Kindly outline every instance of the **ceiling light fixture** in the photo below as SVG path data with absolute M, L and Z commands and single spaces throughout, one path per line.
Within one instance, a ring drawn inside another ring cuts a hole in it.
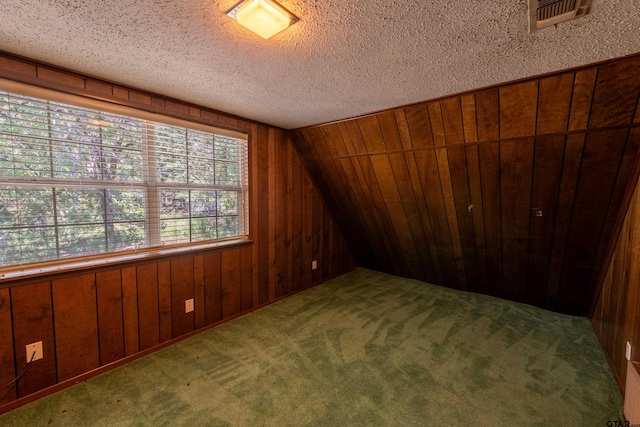
M 269 38 L 290 26 L 298 20 L 293 14 L 276 2 L 272 0 L 243 0 L 226 14 L 234 19 L 241 25 L 259 35 L 265 39 Z

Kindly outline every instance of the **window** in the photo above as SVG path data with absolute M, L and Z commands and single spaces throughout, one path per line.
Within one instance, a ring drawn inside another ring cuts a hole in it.
M 205 241 L 247 235 L 247 136 L 187 122 L 176 124 L 177 120 L 157 121 L 159 116 L 146 113 L 128 115 L 133 110 L 101 104 L 87 100 L 80 106 L 0 90 L 0 262 L 2 266 L 137 249 L 147 247 Z

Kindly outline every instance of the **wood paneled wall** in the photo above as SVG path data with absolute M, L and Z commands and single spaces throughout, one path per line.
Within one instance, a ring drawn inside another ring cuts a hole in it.
M 360 265 L 459 289 L 484 293 L 572 314 L 586 314 L 601 271 L 628 188 L 634 183 L 635 167 L 640 147 L 640 112 L 637 107 L 640 90 L 640 56 L 636 56 L 382 112 L 350 120 L 294 130 L 292 134 L 305 163 L 339 222 Z
M 0 390 L 0 412 L 15 406 L 33 393 L 155 347 L 189 333 L 248 311 L 353 269 L 355 265 L 349 249 L 311 180 L 298 154 L 285 131 L 153 94 L 128 88 L 5 54 L 0 54 L 0 76 L 16 80 L 206 123 L 248 132 L 250 149 L 250 242 L 231 247 L 47 277 L 43 276 L 26 282 L 0 282 L 0 387 L 11 382 L 26 365 L 25 345 L 38 341 L 43 341 L 44 358 L 33 363 L 16 384 Z M 195 298 L 195 312 L 185 313 L 185 299 Z M 318 269 L 312 270 L 312 260 L 318 260 Z
M 611 259 L 604 275 L 604 283 L 595 305 L 591 320 L 599 340 L 606 354 L 615 376 L 622 390 L 625 388 L 627 363 L 625 353 L 627 341 L 632 344 L 632 360 L 640 361 L 640 202 L 640 185 L 634 193 Z

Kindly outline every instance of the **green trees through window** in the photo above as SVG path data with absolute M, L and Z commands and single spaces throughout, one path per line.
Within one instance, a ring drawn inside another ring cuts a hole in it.
M 213 133 L 8 93 L 0 91 L 0 266 L 135 249 L 152 246 L 211 240 L 245 234 L 243 217 L 246 182 L 247 145 L 246 140 Z

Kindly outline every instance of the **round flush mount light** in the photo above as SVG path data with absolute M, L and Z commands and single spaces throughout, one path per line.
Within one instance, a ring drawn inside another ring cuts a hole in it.
M 241 25 L 264 38 L 267 39 L 287 28 L 298 20 L 292 13 L 276 2 L 272 0 L 243 0 L 226 14 L 234 19 Z

